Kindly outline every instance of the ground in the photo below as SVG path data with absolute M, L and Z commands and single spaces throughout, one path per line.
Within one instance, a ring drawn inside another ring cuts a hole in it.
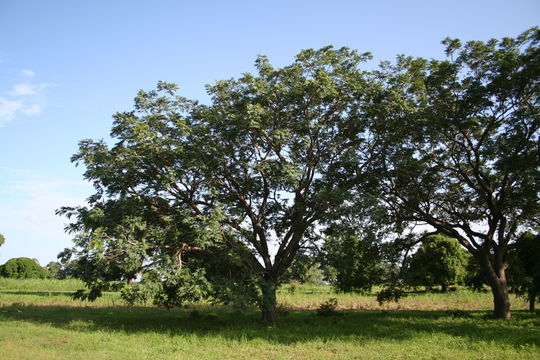
M 0 347 L 3 359 L 172 359 L 475 359 L 540 359 L 540 314 L 526 312 L 526 301 L 513 298 L 513 318 L 507 321 L 490 319 L 491 298 L 489 293 L 476 293 L 463 289 L 448 294 L 414 293 L 399 303 L 379 307 L 373 295 L 356 295 L 334 294 L 329 287 L 298 286 L 294 292 L 286 286 L 279 293 L 282 323 L 272 328 L 261 323 L 257 309 L 236 310 L 226 307 L 214 307 L 207 304 L 194 304 L 185 308 L 169 311 L 151 306 L 130 307 L 123 304 L 117 294 L 110 293 L 93 304 L 70 300 L 68 293 L 81 285 L 75 281 L 32 280 L 20 281 L 0 279 Z M 341 311 L 336 315 L 320 317 L 314 309 L 331 297 L 337 298 Z

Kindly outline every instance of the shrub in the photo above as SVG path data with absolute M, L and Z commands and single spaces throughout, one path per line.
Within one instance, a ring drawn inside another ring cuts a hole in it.
M 469 255 L 461 246 L 457 240 L 441 235 L 434 235 L 426 238 L 416 253 L 411 258 L 407 279 L 410 285 L 415 286 L 425 286 L 430 288 L 436 285 L 440 285 L 443 292 L 448 290 L 449 285 L 461 283 L 464 281 L 466 273 Z
M 337 310 L 338 302 L 337 298 L 331 298 L 326 301 L 326 302 L 322 303 L 316 311 L 318 315 L 323 316 L 330 316 L 341 315 L 341 313 Z
M 12 278 L 44 278 L 48 277 L 48 272 L 38 264 L 36 260 L 25 257 L 18 258 L 13 258 L 9 260 L 2 266 L 1 271 L 1 275 L 5 277 Z

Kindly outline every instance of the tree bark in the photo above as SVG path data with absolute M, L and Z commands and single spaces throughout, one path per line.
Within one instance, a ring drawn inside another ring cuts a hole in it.
M 485 254 L 482 258 L 482 264 L 487 273 L 493 296 L 494 306 L 493 317 L 497 319 L 507 319 L 511 317 L 509 295 L 505 269 L 504 267 L 495 269 L 489 258 L 489 254 Z
M 262 314 L 262 318 L 263 322 L 272 325 L 276 325 L 279 319 L 278 318 L 276 308 L 277 304 L 276 291 L 276 283 L 270 280 L 267 280 L 260 285 L 261 289 L 262 295 L 260 306 Z
M 529 301 L 529 311 L 531 312 L 535 312 L 535 299 L 536 295 L 535 292 L 531 291 L 530 290 L 528 295 Z

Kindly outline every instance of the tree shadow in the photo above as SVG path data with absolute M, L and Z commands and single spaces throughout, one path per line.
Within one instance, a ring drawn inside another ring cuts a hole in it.
M 329 341 L 338 340 L 349 340 L 362 341 L 377 340 L 404 341 L 436 333 L 441 333 L 475 342 L 494 342 L 517 347 L 535 345 L 540 347 L 540 317 L 536 314 L 515 311 L 513 319 L 504 321 L 490 319 L 482 312 L 462 312 L 468 314 L 466 318 L 455 318 L 442 311 L 367 311 L 363 312 L 347 311 L 340 316 L 322 317 L 311 311 L 292 311 L 282 318 L 282 323 L 278 326 L 273 327 L 265 325 L 261 322 L 259 313 L 253 309 L 244 312 L 216 310 L 193 311 L 181 310 L 169 311 L 151 307 L 82 307 L 14 304 L 0 308 L 0 319 L 22 321 L 45 324 L 64 329 L 87 332 L 96 331 L 123 332 L 128 334 L 155 332 L 170 336 L 183 335 L 195 335 L 199 337 L 209 337 L 218 336 L 240 341 L 258 339 L 281 344 L 291 344 L 317 340 Z
M 70 296 L 75 292 L 73 291 L 4 291 L 0 292 L 3 294 L 16 295 L 24 295 L 41 296 L 45 297 L 56 296 Z

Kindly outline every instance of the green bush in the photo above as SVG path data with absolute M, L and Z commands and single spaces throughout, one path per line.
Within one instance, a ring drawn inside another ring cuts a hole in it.
M 42 279 L 48 277 L 48 272 L 37 263 L 37 261 L 26 257 L 21 257 L 19 258 L 13 258 L 9 260 L 1 267 L 0 271 L 0 275 L 4 276 L 4 277 L 21 279 L 30 278 L 40 278 Z
M 411 257 L 407 277 L 407 282 L 412 286 L 424 286 L 431 288 L 436 285 L 440 285 L 443 292 L 447 291 L 449 286 L 455 284 L 463 283 L 466 274 L 469 255 L 460 245 L 457 240 L 443 235 L 434 235 L 426 238 L 416 253 Z

